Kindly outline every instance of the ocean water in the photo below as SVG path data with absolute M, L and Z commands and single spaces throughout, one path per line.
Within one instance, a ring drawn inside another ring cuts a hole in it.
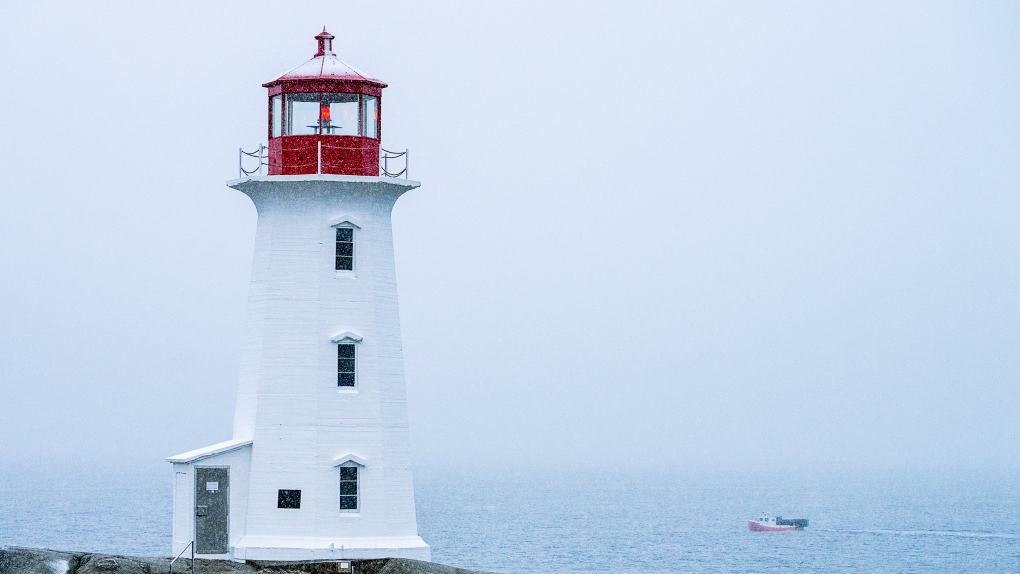
M 785 476 L 767 473 L 632 472 L 624 465 L 610 465 L 598 470 L 568 472 L 518 468 L 514 471 L 416 471 L 416 492 L 420 535 L 433 547 L 433 560 L 460 567 L 509 573 L 606 571 L 624 573 L 705 572 L 1020 572 L 1020 473 L 998 472 L 970 473 L 870 472 L 789 473 Z M 155 467 L 106 475 L 7 468 L 0 470 L 0 545 L 19 545 L 149 556 L 167 555 L 170 541 L 170 469 Z M 762 511 L 812 520 L 803 532 L 750 533 L 745 521 Z

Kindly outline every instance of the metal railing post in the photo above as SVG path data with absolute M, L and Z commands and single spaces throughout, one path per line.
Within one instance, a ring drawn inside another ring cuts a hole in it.
M 404 157 L 405 155 L 405 169 L 404 171 L 405 179 L 409 179 L 409 149 L 405 147 Z
M 317 171 L 318 176 L 322 174 L 322 142 L 319 140 L 318 145 Z
M 242 162 L 242 148 L 239 148 L 239 153 L 238 157 L 239 165 L 239 173 L 238 175 L 239 179 L 244 177 L 243 173 Z
M 173 565 L 190 548 L 191 552 L 191 573 L 194 574 L 195 572 L 195 560 L 194 555 L 195 553 L 194 540 L 193 540 L 175 557 L 170 561 L 169 568 L 169 574 L 173 574 Z

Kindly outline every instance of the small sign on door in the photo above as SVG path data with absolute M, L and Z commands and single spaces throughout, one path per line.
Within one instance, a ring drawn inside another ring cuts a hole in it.
M 219 487 L 219 483 L 217 482 L 207 482 L 206 484 L 206 488 L 208 492 L 214 492 L 218 491 Z

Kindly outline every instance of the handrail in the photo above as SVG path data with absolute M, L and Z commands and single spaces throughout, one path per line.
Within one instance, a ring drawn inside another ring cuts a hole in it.
M 243 150 L 243 148 L 239 148 L 239 178 L 243 178 L 261 172 L 264 165 L 268 165 L 268 159 L 266 156 L 267 146 L 260 144 L 258 151 L 248 152 Z M 259 159 L 259 165 L 253 170 L 246 170 L 243 165 L 243 157 L 245 156 Z
M 402 152 L 395 152 L 379 148 L 382 153 L 380 169 L 380 175 L 387 177 L 398 177 L 402 176 L 407 180 L 409 177 L 409 151 L 407 148 Z M 390 172 L 388 166 L 388 160 L 394 159 L 404 157 L 404 167 L 401 171 Z
M 270 162 L 267 145 L 260 144 L 258 150 L 249 152 L 239 148 L 238 160 L 239 164 L 239 178 L 243 179 L 254 174 L 268 175 L 264 172 L 271 167 L 280 168 L 280 160 L 278 156 L 275 162 Z M 380 147 L 379 175 L 385 177 L 409 179 L 409 149 L 399 152 L 387 150 Z M 323 148 L 334 150 L 366 151 L 376 149 L 372 147 L 357 147 L 325 145 L 320 140 L 317 144 L 317 153 L 313 161 L 295 165 L 288 164 L 289 168 L 315 166 L 317 174 L 322 174 L 323 164 L 322 152 Z M 258 165 L 253 169 L 249 170 L 244 167 L 244 160 L 245 156 L 258 159 Z M 391 171 L 389 165 L 389 160 L 396 160 L 403 157 L 403 169 Z M 283 148 L 282 151 L 294 151 L 306 149 L 302 147 L 296 148 Z
M 191 551 L 191 574 L 195 574 L 195 569 L 194 546 L 195 542 L 193 540 L 174 558 L 170 562 L 168 574 L 173 574 L 173 565 L 190 547 Z

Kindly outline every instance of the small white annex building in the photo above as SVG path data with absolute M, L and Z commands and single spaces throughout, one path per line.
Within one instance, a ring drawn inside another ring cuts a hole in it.
M 227 183 L 253 200 L 258 216 L 245 337 L 232 439 L 168 458 L 174 468 L 173 551 L 176 556 L 194 542 L 197 556 L 246 560 L 286 561 L 401 557 L 430 560 L 430 548 L 417 534 L 391 228 L 391 210 L 398 197 L 420 183 L 380 172 L 381 92 L 386 85 L 338 59 L 331 49 L 332 36 L 324 31 L 317 38 L 320 50 L 311 60 L 269 83 L 268 175 L 238 179 Z

